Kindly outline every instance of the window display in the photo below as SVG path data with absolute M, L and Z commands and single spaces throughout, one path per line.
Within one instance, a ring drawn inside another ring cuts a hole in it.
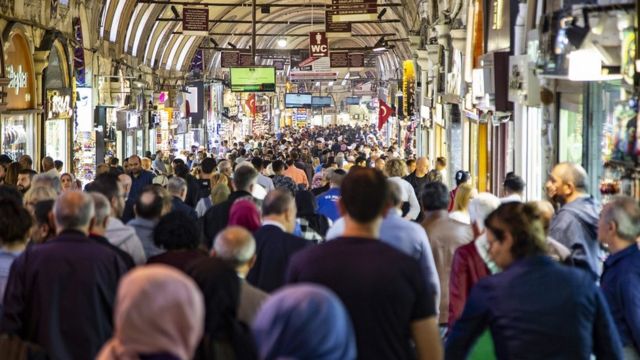
M 50 119 L 45 122 L 45 155 L 51 157 L 55 160 L 60 160 L 64 162 L 63 171 L 64 172 L 68 171 L 67 164 L 67 119 Z
M 1 140 L 2 144 L 2 153 L 8 155 L 13 159 L 17 159 L 21 156 L 27 154 L 31 155 L 34 153 L 33 138 L 33 117 L 29 114 L 22 114 L 18 115 L 3 115 L 2 118 Z

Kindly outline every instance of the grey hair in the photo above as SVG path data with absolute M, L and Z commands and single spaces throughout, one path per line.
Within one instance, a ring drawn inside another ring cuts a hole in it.
M 33 176 L 31 186 L 34 187 L 39 186 L 43 186 L 52 188 L 57 194 L 61 194 L 62 188 L 60 178 L 54 175 L 44 173 Z
M 485 226 L 485 221 L 487 217 L 501 205 L 501 200 L 494 195 L 486 192 L 483 192 L 476 195 L 470 202 L 468 208 L 471 223 L 475 223 L 478 227 L 480 231 L 484 230 Z
M 616 233 L 620 238 L 628 241 L 635 242 L 640 233 L 640 209 L 636 200 L 630 197 L 624 196 L 617 196 L 610 201 L 601 212 L 601 216 L 606 224 L 613 222 L 616 224 Z
M 402 204 L 402 190 L 399 185 L 399 184 L 392 180 L 387 180 L 387 181 L 389 188 L 389 192 L 388 194 L 389 198 L 389 202 L 390 202 L 392 206 L 396 207 L 401 204 Z
M 227 164 L 232 170 L 232 164 L 227 160 L 223 160 L 219 162 L 217 166 L 218 172 L 222 172 L 223 167 L 226 167 Z
M 255 254 L 256 248 L 255 238 L 244 228 L 237 226 L 230 226 L 217 235 L 214 242 L 214 250 L 217 257 L 230 262 L 237 266 L 243 265 L 250 261 Z
M 182 191 L 187 189 L 187 184 L 185 180 L 177 176 L 173 176 L 169 181 L 167 186 L 167 190 L 173 195 L 179 195 Z
M 109 200 L 102 194 L 95 192 L 91 192 L 90 194 L 93 199 L 94 205 L 94 212 L 95 212 L 94 216 L 96 223 L 101 224 L 111 215 L 111 208 Z
M 93 199 L 89 194 L 78 191 L 69 191 L 59 196 L 54 205 L 53 211 L 56 224 L 60 230 L 73 229 L 80 229 L 89 225 L 91 220 L 94 216 L 94 206 Z
M 575 188 L 581 192 L 588 192 L 588 175 L 585 169 L 581 165 L 574 163 L 568 162 L 564 162 L 559 164 L 556 166 L 561 166 L 561 179 L 563 183 L 571 183 Z

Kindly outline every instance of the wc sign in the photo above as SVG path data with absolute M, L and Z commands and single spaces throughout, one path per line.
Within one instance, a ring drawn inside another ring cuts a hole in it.
M 310 50 L 310 57 L 325 57 L 329 56 L 328 40 L 325 32 L 309 32 Z

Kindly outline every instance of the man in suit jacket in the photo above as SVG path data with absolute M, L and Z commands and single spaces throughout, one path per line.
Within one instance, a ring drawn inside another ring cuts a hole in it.
M 237 316 L 239 320 L 250 327 L 255 317 L 263 302 L 268 298 L 268 294 L 248 283 L 245 279 L 249 271 L 255 263 L 256 258 L 255 254 L 256 248 L 256 243 L 254 238 L 250 232 L 243 228 L 238 226 L 231 226 L 219 233 L 215 240 L 212 255 L 228 262 L 234 266 L 241 282 L 240 299 Z
M 203 232 L 204 237 L 206 244 L 210 250 L 213 246 L 213 241 L 218 233 L 227 226 L 229 218 L 229 214 L 231 207 L 236 200 L 243 197 L 251 197 L 254 186 L 257 183 L 258 173 L 253 167 L 247 166 L 241 166 L 236 169 L 233 176 L 233 183 L 235 191 L 231 193 L 227 200 L 208 209 L 204 216 L 199 219 Z
M 90 225 L 94 215 L 94 205 L 90 194 L 73 191 L 62 194 L 55 203 L 53 212 L 58 236 L 38 246 L 28 247 L 15 261 L 11 269 L 5 295 L 4 310 L 0 324 L 0 331 L 16 334 L 26 341 L 33 342 L 43 347 L 57 359 L 93 359 L 106 341 L 111 337 L 113 329 L 112 319 L 115 296 L 120 278 L 128 269 L 121 257 L 111 249 L 88 238 Z
M 263 226 L 254 234 L 257 246 L 257 256 L 256 263 L 249 272 L 247 279 L 250 283 L 266 292 L 271 292 L 284 285 L 286 271 L 290 257 L 296 252 L 312 243 L 300 237 L 292 235 L 295 227 L 296 215 L 295 199 L 289 192 L 283 189 L 276 189 L 266 196 L 262 207 L 263 219 Z
M 195 221 L 197 221 L 197 214 L 193 207 L 189 206 L 185 202 L 188 186 L 186 181 L 182 178 L 175 176 L 169 180 L 167 188 L 172 197 L 172 211 L 177 212 L 181 212 L 190 217 Z

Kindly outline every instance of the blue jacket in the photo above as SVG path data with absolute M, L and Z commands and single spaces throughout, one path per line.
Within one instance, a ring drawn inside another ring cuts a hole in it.
M 497 359 L 589 359 L 592 353 L 599 359 L 622 359 L 622 345 L 605 299 L 587 272 L 559 264 L 545 256 L 532 256 L 515 262 L 503 272 L 480 280 L 472 290 L 461 317 L 455 324 L 446 344 L 446 359 L 465 359 L 474 342 L 488 327 L 494 342 Z
M 131 188 L 128 195 L 128 198 L 133 199 L 134 203 L 138 198 L 138 197 L 146 185 L 151 185 L 155 176 L 151 171 L 142 170 L 140 174 L 137 178 L 132 175 L 132 183 Z
M 601 280 L 601 286 L 606 298 L 619 333 L 624 346 L 632 346 L 640 353 L 640 251 L 635 244 L 626 249 L 612 255 L 605 261 L 603 274 Z
M 333 221 L 336 221 L 340 216 L 337 204 L 341 194 L 340 192 L 340 188 L 332 188 L 327 191 L 321 194 L 316 197 L 318 208 L 317 213 L 321 214 L 326 216 Z
M 595 200 L 591 197 L 583 197 L 563 206 L 552 219 L 549 231 L 549 236 L 561 243 L 571 250 L 574 250 L 578 246 L 583 249 L 577 252 L 575 258 L 587 262 L 591 271 L 596 275 L 600 274 L 602 252 L 600 249 L 600 245 L 597 239 L 598 221 L 600 209 Z

